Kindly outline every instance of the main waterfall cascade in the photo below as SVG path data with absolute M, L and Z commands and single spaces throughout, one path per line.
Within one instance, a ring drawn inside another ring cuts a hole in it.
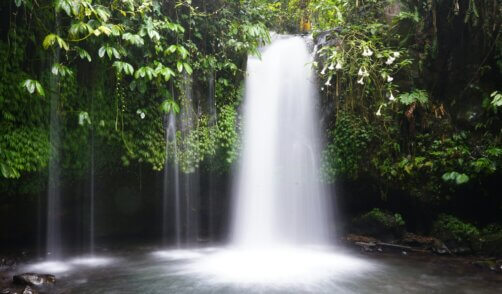
M 320 138 L 316 109 L 317 97 L 315 80 L 312 68 L 312 58 L 305 39 L 298 36 L 278 36 L 271 44 L 263 49 L 261 58 L 249 57 L 248 62 L 243 119 L 243 147 L 235 181 L 233 213 L 229 246 L 199 259 L 190 265 L 189 271 L 197 273 L 213 283 L 229 283 L 242 285 L 291 286 L 322 287 L 321 282 L 333 283 L 350 275 L 355 275 L 373 267 L 369 263 L 340 253 L 332 244 L 332 206 L 325 190 L 320 182 L 319 168 Z
M 248 72 L 244 110 L 244 125 L 242 158 L 240 163 L 235 191 L 235 205 L 232 232 L 232 241 L 235 245 L 247 247 L 254 246 L 267 247 L 283 244 L 297 245 L 302 244 L 326 245 L 330 242 L 329 226 L 331 220 L 329 199 L 319 181 L 319 169 L 320 139 L 315 106 L 317 102 L 315 82 L 311 66 L 312 57 L 303 38 L 299 37 L 277 39 L 270 47 L 265 49 L 261 58 L 252 57 L 248 59 Z

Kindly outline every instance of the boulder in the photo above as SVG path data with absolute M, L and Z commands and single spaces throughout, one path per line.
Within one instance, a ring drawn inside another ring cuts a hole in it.
M 56 279 L 54 275 L 45 274 L 27 273 L 22 273 L 24 274 L 14 275 L 13 280 L 14 284 L 31 286 L 38 287 L 52 286 L 55 283 Z

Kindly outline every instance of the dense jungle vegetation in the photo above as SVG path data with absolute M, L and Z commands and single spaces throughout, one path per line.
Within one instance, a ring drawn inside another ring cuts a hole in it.
M 314 66 L 318 75 L 323 130 L 327 143 L 323 153 L 322 179 L 335 185 L 344 214 L 355 216 L 379 207 L 373 215 L 378 219 L 382 211 L 394 212 L 409 231 L 440 235 L 446 231 L 463 240 L 496 234 L 502 245 L 502 194 L 498 189 L 502 165 L 502 74 L 502 4 L 497 0 L 230 0 L 10 0 L 1 2 L 0 55 L 1 78 L 0 85 L 0 201 L 6 205 L 16 197 L 31 201 L 46 190 L 48 167 L 54 148 L 59 148 L 63 179 L 68 182 L 77 182 L 88 176 L 91 139 L 100 151 L 96 163 L 103 176 L 123 169 L 163 170 L 166 160 L 178 162 L 184 174 L 203 168 L 211 173 L 226 174 L 239 154 L 240 110 L 247 54 L 259 55 L 259 47 L 270 41 L 270 32 L 313 34 L 317 51 Z M 165 125 L 170 114 L 176 116 L 180 126 L 176 133 L 178 156 L 167 158 Z M 60 133 L 54 129 L 54 118 L 59 122 Z

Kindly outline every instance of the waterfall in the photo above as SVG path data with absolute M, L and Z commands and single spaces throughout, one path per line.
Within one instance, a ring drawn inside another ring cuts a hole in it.
M 192 245 L 197 241 L 198 235 L 198 203 L 199 183 L 200 177 L 197 165 L 182 174 L 183 191 L 183 203 L 184 221 L 183 226 L 184 232 L 184 240 L 187 247 Z M 183 138 L 187 138 L 197 125 L 197 114 L 194 108 L 193 96 L 192 79 L 186 72 L 184 72 L 183 81 L 183 94 L 181 112 L 181 133 Z M 185 145 L 185 149 L 190 147 Z
M 89 201 L 89 253 L 94 256 L 95 236 L 95 218 L 94 214 L 95 202 L 95 140 L 94 127 L 95 126 L 91 125 L 91 152 L 90 175 L 90 185 L 89 190 L 90 188 Z M 91 108 L 93 111 L 93 98 L 91 98 Z
M 50 134 L 51 154 L 49 162 L 49 172 L 47 198 L 47 225 L 46 250 L 52 259 L 60 258 L 62 253 L 61 242 L 61 221 L 60 176 L 60 147 L 61 143 L 60 134 L 60 120 L 58 111 L 59 101 L 59 78 L 55 75 L 50 75 Z M 60 49 L 56 47 L 52 62 L 58 63 L 60 58 Z M 57 13 L 55 14 L 56 22 L 56 31 L 59 32 L 59 18 Z
M 212 173 L 207 173 L 208 180 L 208 184 L 206 193 L 207 197 L 206 207 L 207 213 L 207 235 L 208 241 L 212 242 L 214 237 L 214 194 L 215 178 Z M 215 98 L 215 75 L 213 70 L 211 70 L 208 77 L 208 86 L 207 107 L 210 118 L 209 119 L 209 126 L 214 127 L 217 123 L 217 116 Z
M 173 198 L 172 205 L 173 203 L 174 227 L 175 244 L 177 248 L 181 247 L 181 230 L 182 232 L 181 223 L 181 206 L 180 191 L 179 168 L 177 159 L 176 119 L 175 115 L 172 111 L 167 118 L 165 134 L 166 146 L 166 158 L 163 179 L 163 203 L 162 236 L 163 246 L 167 245 L 169 232 L 169 215 L 171 215 L 171 211 L 169 208 L 169 203 L 171 203 L 169 195 L 172 191 Z M 172 166 L 169 165 L 169 159 L 172 158 Z M 172 151 L 172 157 L 169 156 L 169 151 Z M 174 190 L 170 190 L 171 187 Z
M 318 118 L 316 112 L 317 96 L 314 76 L 311 67 L 312 58 L 305 39 L 301 37 L 279 36 L 268 46 L 262 49 L 262 58 L 249 57 L 248 62 L 243 118 L 243 147 L 235 181 L 230 241 L 230 246 L 195 262 L 189 267 L 193 272 L 206 277 L 213 283 L 233 283 L 244 285 L 260 284 L 274 287 L 274 292 L 282 286 L 288 287 L 286 292 L 325 292 L 325 282 L 334 279 L 343 280 L 352 275 L 371 268 L 370 264 L 347 255 L 339 248 L 331 246 L 332 224 L 331 202 L 319 181 L 320 141 Z M 306 286 L 297 291 L 289 291 L 291 286 Z
M 312 58 L 304 39 L 300 37 L 279 38 L 263 50 L 261 59 L 254 57 L 248 58 L 248 72 L 244 110 L 243 150 L 236 181 L 232 237 L 232 244 L 243 247 L 267 247 L 285 245 L 297 245 L 328 244 L 330 238 L 328 227 L 330 223 L 329 201 L 319 181 L 319 170 L 320 138 L 316 112 L 317 97 L 314 76 L 310 65 Z

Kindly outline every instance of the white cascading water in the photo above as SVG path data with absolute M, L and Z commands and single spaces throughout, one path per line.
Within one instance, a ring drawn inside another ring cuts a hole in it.
M 322 282 L 337 282 L 371 267 L 367 262 L 339 253 L 331 244 L 331 204 L 319 180 L 320 137 L 316 107 L 317 99 L 316 86 L 311 64 L 313 58 L 303 37 L 282 36 L 278 38 L 262 50 L 262 58 L 249 57 L 243 121 L 243 150 L 235 185 L 231 243 L 229 247 L 199 260 L 191 265 L 190 269 L 203 275 L 208 280 L 215 283 L 259 284 L 273 287 L 302 285 L 311 290 L 315 287 L 323 287 Z
M 234 245 L 242 247 L 268 247 L 281 245 L 324 245 L 329 243 L 330 205 L 319 181 L 319 173 L 320 138 L 315 107 L 317 95 L 311 64 L 312 58 L 304 39 L 300 37 L 292 37 L 277 40 L 263 52 L 262 58 L 249 58 L 244 111 L 244 125 L 242 159 L 240 163 L 236 188 L 232 238 Z

